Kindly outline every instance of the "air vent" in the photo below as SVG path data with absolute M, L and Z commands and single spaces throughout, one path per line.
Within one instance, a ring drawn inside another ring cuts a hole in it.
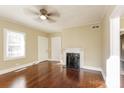
M 100 31 L 101 26 L 99 25 L 101 24 L 94 24 L 90 25 L 90 30 L 93 31 Z
M 96 26 L 92 26 L 92 29 L 96 29 L 100 27 L 99 25 L 94 25 Z

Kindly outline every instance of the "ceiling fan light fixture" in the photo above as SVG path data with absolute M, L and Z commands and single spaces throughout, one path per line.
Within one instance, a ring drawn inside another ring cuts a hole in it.
M 46 20 L 48 18 L 44 15 L 41 15 L 40 18 L 42 20 Z

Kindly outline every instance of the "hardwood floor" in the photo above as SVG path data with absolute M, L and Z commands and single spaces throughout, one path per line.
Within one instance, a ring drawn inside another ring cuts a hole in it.
M 39 63 L 39 64 L 28 67 L 28 68 L 21 71 L 17 72 L 14 71 L 7 74 L 1 75 L 0 76 L 0 87 L 14 88 L 17 87 L 36 88 L 90 88 L 105 87 L 104 81 L 102 76 L 100 72 L 96 71 L 94 71 L 83 69 L 78 70 L 72 69 L 67 69 L 65 68 L 57 62 L 42 62 L 44 63 Z

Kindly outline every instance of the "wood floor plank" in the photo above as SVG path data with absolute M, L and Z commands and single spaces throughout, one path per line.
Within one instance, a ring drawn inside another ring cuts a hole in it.
M 105 87 L 105 84 L 102 76 L 100 72 L 96 71 L 94 71 L 83 69 L 75 70 L 77 69 L 68 69 L 64 67 L 57 62 L 43 62 L 29 67 L 21 71 L 17 72 L 11 72 L 7 74 L 1 75 L 0 76 L 0 87 L 15 88 L 15 87 L 36 88 L 92 88 Z

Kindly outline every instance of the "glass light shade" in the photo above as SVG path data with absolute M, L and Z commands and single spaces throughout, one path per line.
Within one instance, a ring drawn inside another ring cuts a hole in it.
M 41 15 L 40 17 L 42 20 L 46 20 L 47 19 L 45 15 Z

